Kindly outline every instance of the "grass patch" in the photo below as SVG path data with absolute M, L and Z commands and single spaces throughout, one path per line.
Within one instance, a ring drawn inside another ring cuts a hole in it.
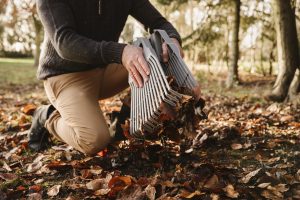
M 16 84 L 20 85 L 34 83 L 38 82 L 37 78 L 36 77 L 36 72 L 37 68 L 33 66 L 34 64 L 34 60 L 29 58 L 24 59 L 14 58 L 0 58 L 0 86 L 4 86 L 8 84 Z

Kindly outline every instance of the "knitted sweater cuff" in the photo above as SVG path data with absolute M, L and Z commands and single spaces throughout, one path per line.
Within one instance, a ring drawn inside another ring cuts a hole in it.
M 106 63 L 110 64 L 111 63 L 116 63 L 121 64 L 122 62 L 122 57 L 123 51 L 126 45 L 126 44 L 119 43 L 115 42 L 108 42 L 102 50 L 103 59 Z

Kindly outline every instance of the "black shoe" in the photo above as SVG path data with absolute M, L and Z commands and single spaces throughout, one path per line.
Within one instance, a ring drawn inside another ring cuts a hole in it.
M 32 124 L 28 134 L 28 144 L 31 150 L 38 151 L 45 149 L 50 145 L 49 138 L 49 134 L 48 130 L 44 127 L 45 123 L 49 116 L 55 109 L 52 105 L 43 105 L 36 109 L 33 115 Z
M 115 131 L 114 136 L 114 141 L 122 141 L 127 139 L 123 133 L 124 132 L 122 126 L 121 127 L 122 123 L 124 126 L 126 119 L 130 118 L 130 107 L 125 104 L 123 104 L 121 108 L 120 112 L 113 111 L 111 114 L 111 118 L 112 126 L 116 126 L 112 128 L 114 129 L 109 129 Z

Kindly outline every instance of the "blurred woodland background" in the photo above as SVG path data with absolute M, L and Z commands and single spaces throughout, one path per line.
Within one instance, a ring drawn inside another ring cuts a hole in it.
M 121 143 L 115 142 L 93 157 L 88 157 L 54 139 L 52 147 L 41 152 L 32 152 L 28 147 L 27 131 L 31 125 L 33 111 L 40 105 L 49 103 L 43 88 L 43 82 L 37 80 L 35 76 L 39 60 L 39 56 L 44 34 L 42 25 L 37 14 L 35 0 L 0 0 L 0 200 L 13 199 L 66 199 L 70 200 L 85 199 L 170 199 L 203 199 L 208 200 L 251 199 L 287 200 L 300 199 L 300 15 L 300 0 L 150 0 L 166 18 L 172 22 L 182 36 L 186 62 L 201 85 L 203 97 L 206 101 L 205 111 L 209 119 L 202 120 L 195 131 L 196 137 L 182 138 L 183 128 L 165 128 L 160 140 L 138 142 L 133 140 L 127 140 Z M 119 42 L 130 42 L 139 37 L 148 35 L 140 23 L 129 17 Z M 107 119 L 114 112 L 120 111 L 124 93 L 99 102 L 102 111 Z
M 191 0 L 152 0 L 152 2 L 162 13 L 179 31 L 183 39 L 183 47 L 185 51 L 185 59 L 189 62 L 189 66 L 195 71 L 201 70 L 207 72 L 206 79 L 210 75 L 222 74 L 226 77 L 221 85 L 231 88 L 244 82 L 239 75 L 245 73 L 266 77 L 278 76 L 272 87 L 265 97 L 269 100 L 281 102 L 285 100 L 299 100 L 300 78 L 299 68 L 300 64 L 299 48 L 300 40 L 300 0 Z M 38 66 L 40 49 L 43 39 L 43 29 L 37 14 L 34 0 L 0 0 L 0 54 L 2 66 L 9 61 L 11 66 L 19 64 L 3 58 L 34 58 L 34 66 Z M 129 18 L 120 40 L 128 42 L 139 36 L 146 34 L 140 24 L 131 18 Z M 31 59 L 24 59 L 19 62 L 32 63 Z M 1 76 L 1 79 L 8 79 L 7 77 Z M 0 69 L 5 74 L 5 69 Z M 34 75 L 29 77 L 34 80 Z

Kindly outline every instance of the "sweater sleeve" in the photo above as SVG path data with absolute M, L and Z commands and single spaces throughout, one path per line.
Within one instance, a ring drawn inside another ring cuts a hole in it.
M 179 41 L 180 45 L 182 43 L 181 38 L 179 34 L 172 24 L 165 19 L 160 13 L 149 1 L 150 0 L 133 0 L 133 4 L 131 8 L 130 14 L 144 25 L 146 29 L 150 29 L 150 33 L 152 33 L 154 29 L 160 29 L 165 30 L 170 37 L 175 38 Z
M 104 41 L 98 42 L 88 38 L 81 35 L 76 32 L 75 20 L 70 7 L 66 4 L 65 0 L 37 0 L 37 10 L 46 33 L 55 49 L 60 57 L 66 60 L 69 60 L 74 62 L 90 64 L 100 64 L 121 63 L 122 56 L 123 50 L 126 45 L 115 42 L 109 41 Z

